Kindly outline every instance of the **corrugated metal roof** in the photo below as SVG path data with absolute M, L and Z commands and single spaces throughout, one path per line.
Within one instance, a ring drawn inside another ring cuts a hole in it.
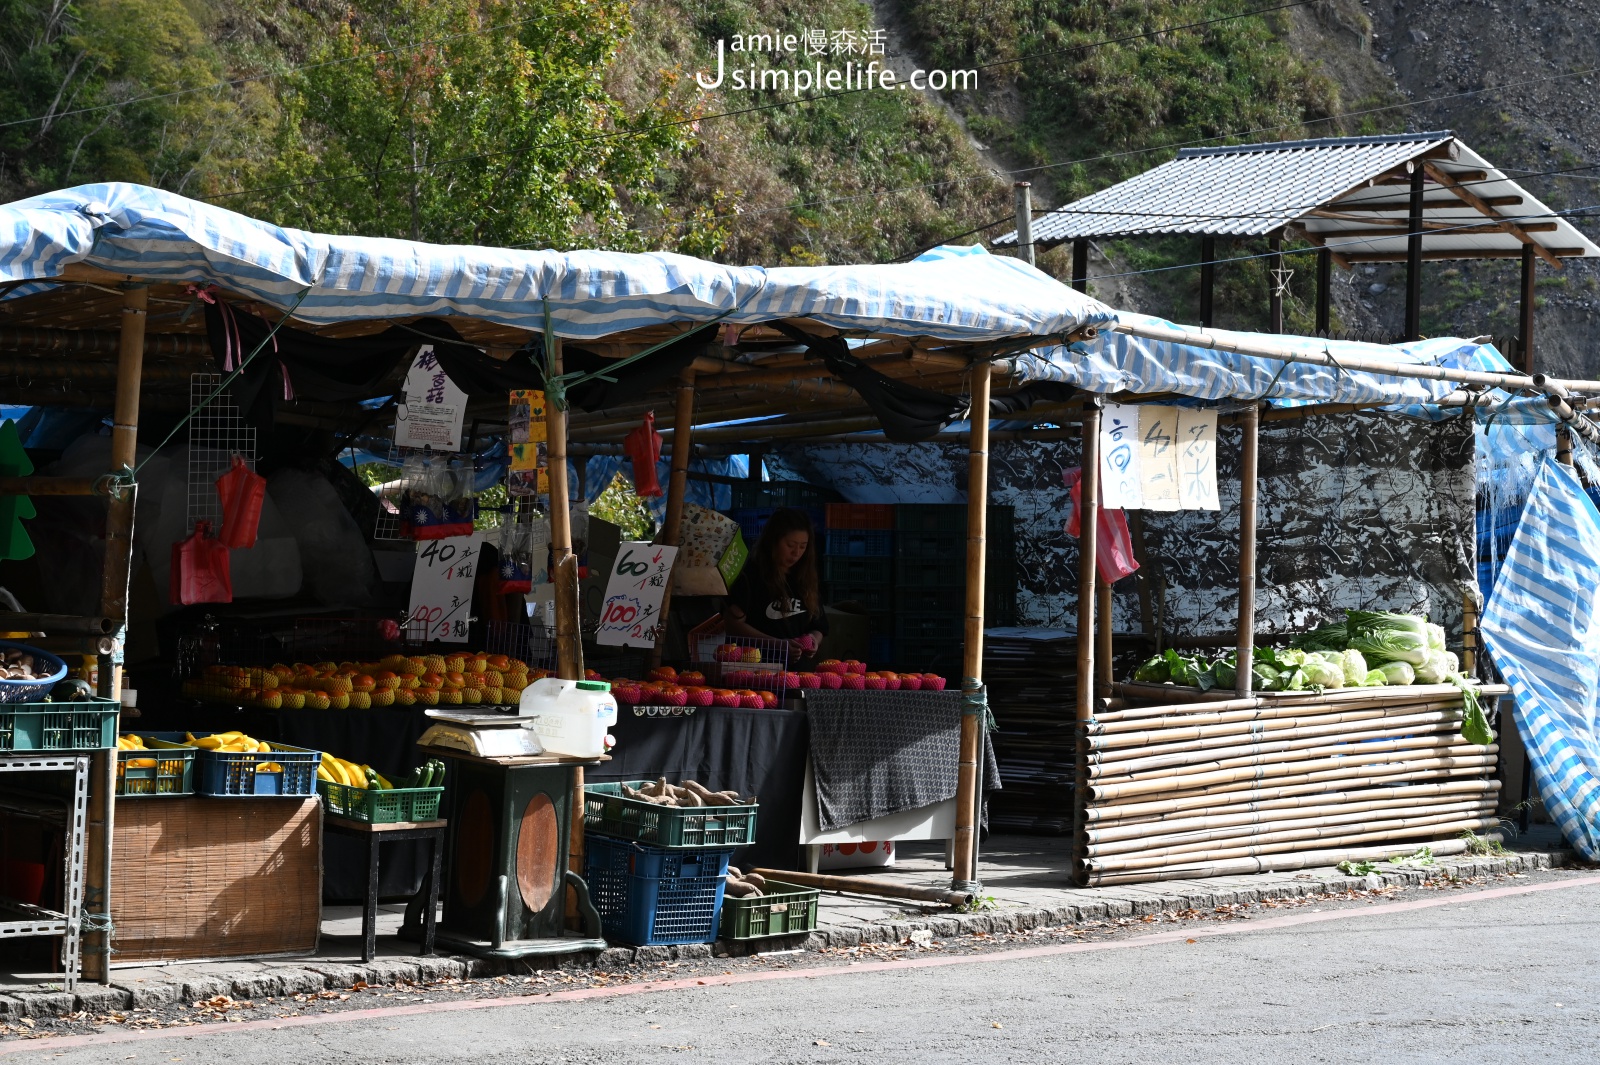
M 1600 248 L 1446 131 L 1410 134 L 1311 140 L 1184 150 L 1172 161 L 1034 219 L 1034 244 L 1045 247 L 1080 238 L 1175 234 L 1239 237 L 1263 236 L 1290 225 L 1350 261 L 1379 261 L 1405 257 L 1407 239 L 1409 189 L 1403 184 L 1376 184 L 1415 161 L 1427 164 L 1423 251 L 1427 259 L 1516 256 L 1526 239 L 1559 256 L 1600 256 Z M 993 241 L 998 247 L 1015 245 L 1015 230 Z

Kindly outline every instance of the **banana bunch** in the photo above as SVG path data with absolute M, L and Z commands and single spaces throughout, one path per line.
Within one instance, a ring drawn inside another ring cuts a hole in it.
M 191 733 L 185 733 L 185 742 L 200 749 L 216 751 L 220 753 L 257 753 L 270 754 L 272 749 L 269 743 L 257 740 L 239 731 L 230 731 L 197 738 Z M 258 772 L 283 772 L 283 767 L 275 761 L 255 763 L 254 770 Z
M 394 790 L 394 785 L 383 776 L 367 764 L 357 764 L 334 756 L 327 752 L 322 752 L 317 772 L 318 779 L 360 789 Z
M 134 734 L 124 734 L 117 737 L 117 746 L 118 750 L 135 751 L 142 751 L 147 750 L 142 737 Z M 129 759 L 119 762 L 119 769 L 126 766 L 137 768 L 155 768 L 157 763 L 154 757 Z

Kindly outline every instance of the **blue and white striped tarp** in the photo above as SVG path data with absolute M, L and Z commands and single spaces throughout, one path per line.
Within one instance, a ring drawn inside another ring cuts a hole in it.
M 1600 738 L 1595 731 L 1600 693 L 1600 514 L 1571 469 L 1547 457 L 1539 472 L 1481 620 L 1481 632 L 1495 664 L 1512 689 L 1519 729 L 1525 744 L 1540 798 L 1569 843 L 1589 860 L 1600 860 Z
M 1047 349 L 1019 360 L 1024 379 L 1062 381 L 1095 393 L 1172 394 L 1201 401 L 1268 399 L 1279 405 L 1311 403 L 1391 404 L 1410 416 L 1436 418 L 1453 414 L 1428 405 L 1456 389 L 1454 383 L 1413 379 L 1307 364 L 1289 363 L 1104 330 L 1095 339 Z M 1511 365 L 1492 345 L 1451 338 L 1434 338 L 1399 346 L 1284 335 L 1273 336 L 1212 330 L 1219 337 L 1240 340 L 1270 339 L 1273 344 L 1310 353 L 1391 359 L 1397 363 L 1427 364 L 1511 373 Z M 1177 328 L 1162 319 L 1118 310 L 1117 320 L 1146 326 Z
M 1057 336 L 1110 318 L 1110 309 L 1015 258 L 936 255 L 911 263 L 860 266 L 763 268 L 727 266 L 676 254 L 532 250 L 433 245 L 403 240 L 327 235 L 288 229 L 149 187 L 109 182 L 76 187 L 0 206 L 0 283 L 57 277 L 68 264 L 81 263 L 155 280 L 214 283 L 285 310 L 310 288 L 295 317 L 313 323 L 432 315 L 474 318 L 536 331 L 543 330 L 544 301 L 548 300 L 556 333 L 567 338 L 590 340 L 641 327 L 718 319 L 741 325 L 799 316 L 842 329 L 960 341 L 983 341 L 1028 336 Z M 39 289 L 27 284 L 10 293 L 14 297 Z

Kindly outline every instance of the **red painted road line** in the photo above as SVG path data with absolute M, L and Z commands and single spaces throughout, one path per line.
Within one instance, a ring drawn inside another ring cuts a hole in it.
M 537 994 L 383 1007 L 231 1023 L 213 1022 L 195 1026 L 9 1041 L 0 1044 L 0 1056 L 33 1051 L 50 1052 L 95 1045 L 228 1034 L 253 1030 L 277 1030 L 312 1025 L 421 1015 L 425 1014 L 534 1005 L 777 980 L 787 980 L 975 964 L 984 964 L 1139 947 L 1264 931 L 1341 920 L 1386 915 L 1550 891 L 1600 885 L 1600 875 L 1556 882 L 1480 890 L 1447 897 L 1380 904 L 1365 908 L 1285 915 L 1217 927 L 1152 933 L 1125 940 L 1094 943 L 1075 943 L 1002 950 L 987 954 L 943 956 L 788 970 L 705 976 Z

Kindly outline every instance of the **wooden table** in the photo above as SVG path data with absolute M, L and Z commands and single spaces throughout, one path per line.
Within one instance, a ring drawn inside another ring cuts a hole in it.
M 408 840 L 427 840 L 431 845 L 431 858 L 429 870 L 420 889 L 407 908 L 407 923 L 411 921 L 413 909 L 419 907 L 422 935 L 421 954 L 433 954 L 436 934 L 436 920 L 447 820 L 373 824 L 329 814 L 324 817 L 324 830 L 365 839 L 367 851 L 367 888 L 364 901 L 362 935 L 362 961 L 371 961 L 375 955 L 376 923 L 379 883 L 379 853 L 381 843 Z

